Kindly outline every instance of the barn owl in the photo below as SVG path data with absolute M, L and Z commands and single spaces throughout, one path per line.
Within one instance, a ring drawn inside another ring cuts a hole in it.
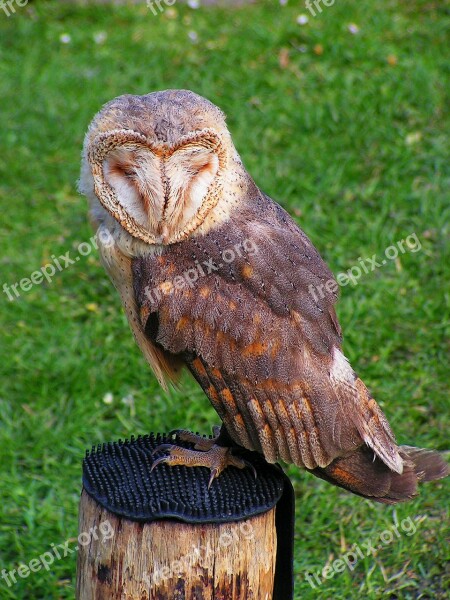
M 180 429 L 178 437 L 196 443 L 192 450 L 169 444 L 155 464 L 205 466 L 211 470 L 211 481 L 230 465 L 243 469 L 247 464 L 239 454 L 240 447 L 262 453 L 268 462 L 294 463 L 325 480 L 361 496 L 389 504 L 407 500 L 417 494 L 417 482 L 443 478 L 449 470 L 439 453 L 398 444 L 384 414 L 343 354 L 341 332 L 335 312 L 336 291 L 333 276 L 306 235 L 277 203 L 260 191 L 244 167 L 232 141 L 221 110 L 203 97 L 186 90 L 169 90 L 141 96 L 125 95 L 108 102 L 92 121 L 85 138 L 79 190 L 89 198 L 91 218 L 98 235 L 100 253 L 104 265 L 118 291 L 137 342 L 162 386 L 175 379 L 184 365 L 201 386 L 223 423 L 219 433 L 210 441 Z M 112 237 L 114 243 L 101 243 Z

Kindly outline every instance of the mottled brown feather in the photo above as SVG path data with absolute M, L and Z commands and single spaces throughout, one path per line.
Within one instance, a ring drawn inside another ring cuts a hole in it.
M 332 348 L 341 346 L 341 337 L 333 306 L 336 296 L 326 291 L 323 298 L 314 298 L 307 287 L 317 286 L 332 279 L 332 275 L 311 243 L 280 206 L 258 192 L 232 216 L 233 227 L 225 225 L 204 235 L 167 247 L 161 256 L 136 258 L 133 262 L 133 276 L 136 298 L 146 327 L 145 315 L 158 314 L 158 330 L 153 341 L 165 351 L 182 357 L 206 393 L 234 440 L 245 447 L 262 452 L 271 463 L 279 458 L 309 468 L 326 465 L 336 456 L 354 449 L 363 442 L 352 420 L 345 417 L 345 408 L 333 389 L 328 374 Z M 178 288 L 172 282 L 200 264 L 204 274 L 197 267 L 198 279 L 190 285 Z M 215 268 L 209 273 L 202 261 L 207 261 Z M 234 254 L 234 260 L 230 260 L 230 249 Z

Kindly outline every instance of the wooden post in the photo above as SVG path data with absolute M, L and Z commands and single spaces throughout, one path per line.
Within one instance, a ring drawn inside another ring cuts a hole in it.
M 274 583 L 277 544 L 275 522 L 275 507 L 266 512 L 241 521 L 216 524 L 189 524 L 173 520 L 163 520 L 144 523 L 135 522 L 115 515 L 101 506 L 83 490 L 80 503 L 79 520 L 79 540 L 76 600 L 272 600 Z

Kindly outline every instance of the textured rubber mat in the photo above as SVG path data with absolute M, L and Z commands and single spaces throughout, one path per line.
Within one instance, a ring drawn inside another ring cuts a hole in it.
M 150 473 L 152 463 L 161 455 L 152 456 L 152 452 L 159 444 L 174 443 L 173 437 L 150 434 L 129 440 L 106 443 L 87 451 L 83 464 L 83 484 L 88 494 L 104 507 L 116 514 L 136 521 L 151 521 L 164 518 L 176 519 L 190 523 L 203 523 L 236 521 L 264 512 L 274 507 L 282 496 L 285 484 L 284 474 L 278 466 L 269 464 L 257 453 L 242 451 L 238 455 L 251 462 L 257 473 L 256 479 L 251 468 L 239 469 L 228 466 L 207 490 L 210 474 L 209 469 L 201 467 L 169 466 L 161 463 Z M 192 448 L 192 444 L 176 441 L 177 446 Z

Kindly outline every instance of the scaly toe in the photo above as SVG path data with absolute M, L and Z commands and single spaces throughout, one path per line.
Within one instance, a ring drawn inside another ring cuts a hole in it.
M 253 466 L 246 460 L 233 455 L 230 448 L 214 445 L 206 451 L 193 450 L 169 444 L 162 444 L 153 450 L 152 455 L 163 450 L 166 454 L 156 459 L 151 466 L 150 473 L 160 464 L 166 464 L 170 466 L 174 466 L 179 465 L 191 467 L 207 467 L 211 472 L 208 484 L 208 490 L 212 483 L 221 473 L 225 469 L 229 466 L 233 466 L 240 469 L 251 468 L 256 478 L 256 472 Z
M 217 427 L 213 427 L 214 436 L 212 439 L 193 433 L 187 430 L 181 429 L 175 429 L 169 432 L 170 436 L 175 436 L 177 440 L 194 444 L 194 448 L 197 450 L 202 450 L 206 451 L 211 449 L 211 447 L 215 444 Z M 218 428 L 220 433 L 220 426 L 219 428 Z

